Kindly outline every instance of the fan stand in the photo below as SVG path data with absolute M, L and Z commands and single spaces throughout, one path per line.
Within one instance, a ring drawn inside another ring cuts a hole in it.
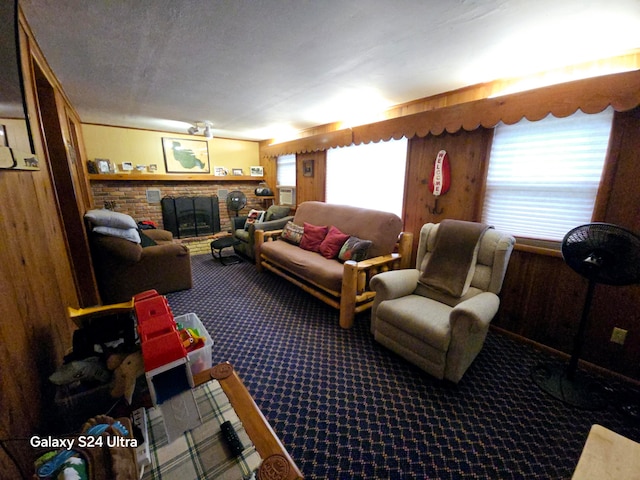
M 577 371 L 578 362 L 584 341 L 584 335 L 586 330 L 591 302 L 596 282 L 590 279 L 578 331 L 574 339 L 573 352 L 567 367 L 551 365 L 538 365 L 532 372 L 532 379 L 542 390 L 565 403 L 575 407 L 587 410 L 602 410 L 606 405 L 602 388 L 591 380 L 581 375 Z

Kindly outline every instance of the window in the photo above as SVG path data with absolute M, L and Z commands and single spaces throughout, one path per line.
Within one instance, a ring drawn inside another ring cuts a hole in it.
M 288 154 L 286 155 L 277 156 L 277 186 L 296 186 L 296 154 Z
M 568 231 L 577 226 L 591 221 L 595 200 L 603 169 L 614 111 L 610 108 L 599 114 L 585 114 L 579 111 L 567 118 L 556 118 L 550 115 L 540 121 L 532 122 L 525 119 L 514 125 L 500 124 L 496 127 L 490 157 L 483 212 L 483 222 L 492 225 L 497 229 L 519 236 L 544 240 L 560 241 Z
M 394 213 L 402 218 L 407 150 L 407 138 L 384 142 L 356 145 L 329 149 L 327 153 L 326 198 L 327 203 L 348 205 L 379 210 Z

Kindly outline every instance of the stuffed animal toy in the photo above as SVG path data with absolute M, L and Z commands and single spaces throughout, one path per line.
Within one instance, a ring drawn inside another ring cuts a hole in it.
M 144 365 L 141 352 L 139 351 L 129 354 L 113 354 L 107 360 L 107 367 L 114 372 L 114 384 L 110 395 L 115 398 L 122 396 L 131 404 L 137 378 L 144 374 Z

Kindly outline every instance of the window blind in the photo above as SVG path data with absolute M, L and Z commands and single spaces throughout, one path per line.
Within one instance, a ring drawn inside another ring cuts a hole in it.
M 514 125 L 499 124 L 495 129 L 490 157 L 483 212 L 483 222 L 516 236 L 546 240 L 561 240 L 570 229 L 591 221 L 594 205 L 607 151 L 614 110 L 610 108 L 599 114 L 585 114 L 580 111 L 566 118 L 557 118 L 550 115 L 540 121 L 532 122 L 525 119 Z
M 407 150 L 408 140 L 404 137 L 399 140 L 392 139 L 386 142 L 355 145 L 327 149 L 326 196 L 326 203 L 349 205 L 394 213 L 402 218 Z
M 277 157 L 276 173 L 277 177 L 277 186 L 296 186 L 296 154 L 288 154 L 286 155 L 282 155 Z

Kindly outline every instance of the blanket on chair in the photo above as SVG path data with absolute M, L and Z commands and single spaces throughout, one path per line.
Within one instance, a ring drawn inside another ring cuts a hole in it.
M 485 231 L 491 227 L 485 224 L 455 220 L 443 220 L 438 227 L 434 248 L 426 262 L 423 262 L 420 282 L 432 288 L 458 298 L 466 293 L 471 283 L 475 269 L 480 240 Z

